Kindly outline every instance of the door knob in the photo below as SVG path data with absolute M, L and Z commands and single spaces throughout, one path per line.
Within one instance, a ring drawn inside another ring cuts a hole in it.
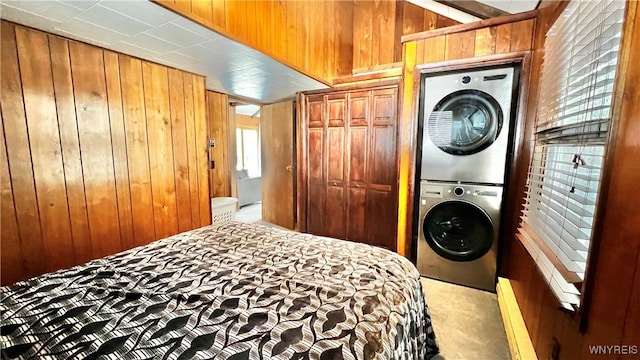
M 286 165 L 286 170 L 290 172 L 293 171 L 293 167 L 292 165 L 288 165 L 287 167 Z

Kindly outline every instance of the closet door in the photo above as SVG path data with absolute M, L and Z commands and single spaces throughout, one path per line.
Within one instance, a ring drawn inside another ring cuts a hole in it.
M 346 228 L 347 232 L 346 239 L 362 242 L 367 242 L 366 217 L 367 166 L 369 139 L 370 98 L 371 92 L 367 91 L 349 93 L 349 109 L 347 149 L 346 149 L 348 174 Z
M 397 88 L 374 90 L 371 98 L 372 104 L 372 114 L 369 128 L 370 132 L 369 136 L 370 146 L 367 153 L 368 175 L 365 216 L 367 221 L 367 242 L 372 245 L 384 247 L 396 251 L 397 215 L 396 177 L 397 165 L 396 150 Z
M 326 151 L 326 185 L 325 218 L 326 234 L 331 237 L 342 239 L 346 239 L 346 217 L 345 210 L 346 204 L 345 183 L 345 131 L 346 93 L 327 95 L 326 102 L 327 121 L 326 138 L 326 142 L 327 146 Z
M 308 186 L 307 191 L 308 195 L 307 206 L 307 230 L 309 233 L 321 235 L 326 234 L 325 229 L 325 175 L 326 171 L 325 148 L 326 147 L 324 134 L 326 118 L 324 112 L 323 96 L 320 95 L 307 98 L 307 107 L 308 145 Z

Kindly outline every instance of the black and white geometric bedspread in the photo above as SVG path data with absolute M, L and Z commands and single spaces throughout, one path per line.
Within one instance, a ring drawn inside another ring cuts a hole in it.
M 427 359 L 438 351 L 417 271 L 409 261 L 389 251 L 360 244 L 275 229 L 270 227 L 231 222 L 226 224 L 201 228 L 72 268 L 45 275 L 1 289 L 1 341 L 3 358 L 160 359 Z

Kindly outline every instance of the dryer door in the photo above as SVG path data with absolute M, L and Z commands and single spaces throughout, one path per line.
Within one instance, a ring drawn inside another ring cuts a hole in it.
M 430 114 L 427 125 L 430 139 L 441 150 L 454 155 L 469 155 L 479 152 L 491 145 L 497 138 L 502 128 L 503 118 L 500 106 L 492 96 L 482 91 L 476 90 L 462 90 L 451 93 L 438 102 Z
M 476 260 L 486 254 L 491 248 L 494 237 L 493 225 L 488 215 L 479 207 L 466 201 L 452 200 L 439 203 L 433 207 L 426 213 L 422 223 L 424 236 L 429 246 L 439 255 L 446 259 L 459 262 Z

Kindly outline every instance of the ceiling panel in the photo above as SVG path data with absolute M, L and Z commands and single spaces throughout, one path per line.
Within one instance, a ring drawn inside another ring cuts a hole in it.
M 17 1 L 5 0 L 0 3 L 0 18 L 93 44 L 138 57 L 206 76 L 208 89 L 254 100 L 261 103 L 270 103 L 295 96 L 295 92 L 327 88 L 324 84 L 286 66 L 265 55 L 246 46 L 228 39 L 215 32 L 146 0 L 117 1 L 112 0 L 84 1 Z

